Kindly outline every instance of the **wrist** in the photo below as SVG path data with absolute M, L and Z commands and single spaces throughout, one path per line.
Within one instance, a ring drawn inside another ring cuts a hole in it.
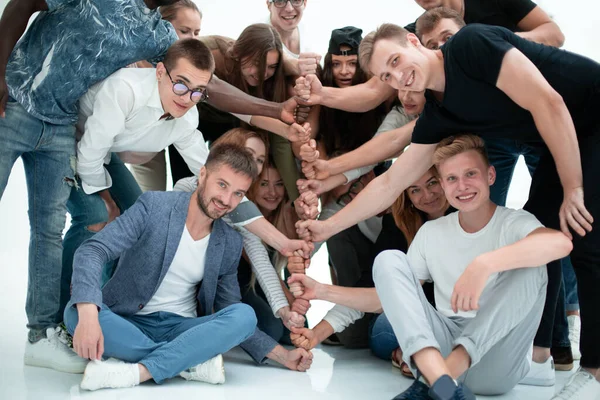
M 283 306 L 285 307 L 281 307 L 277 312 L 277 316 L 281 319 L 285 319 L 285 318 L 290 311 L 290 307 L 288 306 Z
M 92 303 L 77 303 L 77 309 L 80 322 L 81 321 L 93 319 L 97 319 L 98 317 L 98 309 L 96 305 Z
M 315 299 L 318 300 L 325 300 L 329 297 L 328 294 L 330 285 L 323 284 L 321 283 L 317 283 L 314 288 L 315 295 Z

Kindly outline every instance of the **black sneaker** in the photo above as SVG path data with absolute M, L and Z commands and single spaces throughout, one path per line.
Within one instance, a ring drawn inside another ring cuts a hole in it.
M 571 347 L 560 347 L 556 346 L 551 348 L 551 354 L 554 360 L 555 370 L 562 371 L 568 371 L 572 370 L 574 365 L 573 362 L 574 361 Z
M 428 393 L 431 398 L 435 400 L 476 400 L 476 398 L 470 390 L 470 389 L 461 383 L 457 385 L 453 379 L 449 375 L 444 375 L 437 380 L 431 387 Z
M 395 397 L 394 396 L 393 400 L 433 400 L 428 394 L 429 389 L 427 385 L 417 380 L 406 390 Z

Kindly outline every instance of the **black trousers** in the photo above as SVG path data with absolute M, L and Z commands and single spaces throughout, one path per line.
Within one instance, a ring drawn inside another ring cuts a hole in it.
M 580 347 L 582 355 L 580 366 L 591 368 L 600 368 L 600 346 L 596 343 L 600 337 L 600 125 L 590 136 L 578 138 L 582 165 L 585 206 L 594 219 L 593 230 L 582 237 L 573 232 L 573 248 L 571 259 L 577 279 L 582 328 Z M 533 177 L 529 200 L 524 208 L 534 214 L 546 227 L 560 229 L 558 213 L 563 200 L 563 192 L 554 161 L 549 151 L 545 149 L 541 157 L 539 165 Z M 545 311 L 534 344 L 550 348 L 555 312 L 561 280 L 560 261 L 548 264 L 548 288 Z
M 331 237 L 327 242 L 330 262 L 333 267 L 337 277 L 337 285 L 347 287 L 374 287 L 372 276 L 372 271 L 374 259 L 374 245 L 360 230 L 357 225 L 355 225 Z M 336 333 L 341 343 L 347 348 L 367 348 L 369 341 L 369 326 L 374 314 L 367 314 L 362 318 L 356 321 L 342 332 Z

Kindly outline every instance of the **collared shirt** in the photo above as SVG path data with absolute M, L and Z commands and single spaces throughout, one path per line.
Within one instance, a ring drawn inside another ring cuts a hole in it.
M 71 125 L 77 122 L 77 101 L 92 85 L 104 79 L 117 70 L 139 60 L 149 60 L 155 62 L 166 53 L 169 46 L 178 39 L 170 22 L 162 20 L 158 11 L 148 9 L 143 0 L 91 0 L 87 1 L 65 0 L 46 0 L 49 10 L 40 12 L 23 37 L 16 45 L 7 64 L 6 79 L 10 96 L 16 100 L 33 116 L 49 123 L 61 125 Z
M 113 184 L 110 176 L 103 164 L 108 163 L 110 159 L 110 153 L 128 151 L 153 153 L 160 151 L 173 143 L 181 154 L 193 173 L 197 174 L 205 162 L 208 155 L 208 149 L 202 135 L 196 128 L 199 118 L 197 108 L 193 107 L 181 117 L 173 119 L 161 118 L 165 113 L 159 95 L 155 69 L 124 68 L 115 73 L 102 82 L 91 87 L 80 101 L 80 117 L 77 126 L 81 139 L 77 146 L 77 173 L 81 180 L 84 191 L 89 194 L 108 188 Z

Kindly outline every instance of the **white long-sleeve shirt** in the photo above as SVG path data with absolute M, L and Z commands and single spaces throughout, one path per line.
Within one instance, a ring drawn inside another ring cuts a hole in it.
M 90 194 L 111 187 L 113 181 L 103 165 L 109 162 L 111 153 L 129 151 L 155 153 L 173 144 L 184 158 L 192 173 L 197 174 L 205 162 L 208 155 L 208 149 L 201 133 L 196 129 L 199 117 L 196 107 L 192 107 L 186 114 L 179 118 L 171 119 L 161 118 L 165 113 L 159 95 L 155 69 L 124 68 L 116 72 L 103 81 L 91 87 L 79 102 L 78 134 L 82 135 L 77 147 L 77 173 L 81 179 L 84 192 Z

